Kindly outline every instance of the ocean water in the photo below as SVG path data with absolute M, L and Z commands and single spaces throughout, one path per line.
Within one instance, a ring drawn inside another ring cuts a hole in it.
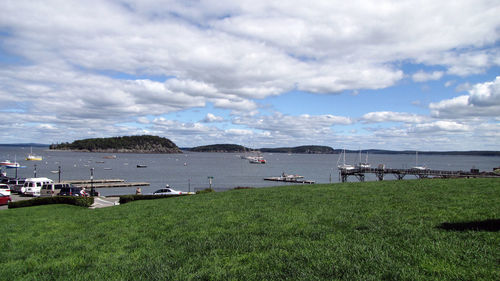
M 279 176 L 283 173 L 300 175 L 317 183 L 340 182 L 337 168 L 338 154 L 298 154 L 262 153 L 268 164 L 250 164 L 247 160 L 241 159 L 239 153 L 202 153 L 186 152 L 182 154 L 148 154 L 116 153 L 117 159 L 104 159 L 103 157 L 112 154 L 62 151 L 52 151 L 47 148 L 33 148 L 33 153 L 43 157 L 43 161 L 24 161 L 30 151 L 29 147 L 0 147 L 0 160 L 16 160 L 26 168 L 17 168 L 17 177 L 34 177 L 36 170 L 36 176 L 50 178 L 57 181 L 59 176 L 50 171 L 56 171 L 61 167 L 61 180 L 90 179 L 90 169 L 94 167 L 94 179 L 123 179 L 129 182 L 149 182 L 150 186 L 141 187 L 143 194 L 151 193 L 167 184 L 176 190 L 193 191 L 209 187 L 209 177 L 212 177 L 212 188 L 218 191 L 247 186 L 258 187 L 290 185 L 290 183 L 263 181 L 265 177 Z M 419 155 L 417 165 L 426 165 L 429 169 L 446 170 L 468 170 L 476 168 L 482 171 L 489 171 L 500 166 L 500 157 L 472 156 Z M 368 160 L 374 168 L 379 164 L 384 164 L 388 168 L 410 168 L 416 165 L 416 155 L 368 154 Z M 103 195 L 135 194 L 135 187 L 124 187 L 122 188 L 103 188 L 97 190 Z M 359 162 L 359 155 L 346 153 L 346 163 L 353 164 Z M 15 177 L 16 169 L 7 169 L 7 176 Z M 366 181 L 375 180 L 375 175 L 366 174 Z M 391 175 L 386 175 L 385 179 L 389 180 L 394 179 Z M 147 168 L 137 168 L 137 165 L 147 165 Z M 353 176 L 348 181 L 358 181 Z M 408 176 L 404 179 L 410 179 L 415 177 Z M 365 153 L 362 157 L 364 162 L 366 156 Z

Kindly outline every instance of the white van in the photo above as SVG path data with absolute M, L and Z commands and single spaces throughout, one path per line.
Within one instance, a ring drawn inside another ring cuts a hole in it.
M 53 181 L 50 179 L 43 177 L 41 178 L 28 178 L 26 179 L 22 189 L 23 194 L 30 196 L 34 196 L 36 197 L 40 196 L 40 191 L 42 186 L 45 185 L 52 185 Z
M 47 184 L 44 184 L 41 188 L 40 193 L 40 197 L 47 197 L 60 195 L 59 194 L 62 188 L 68 188 L 73 187 L 72 184 L 66 183 L 51 183 Z

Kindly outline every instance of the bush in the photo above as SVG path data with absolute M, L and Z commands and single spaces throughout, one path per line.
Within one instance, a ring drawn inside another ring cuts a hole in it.
M 210 188 L 206 188 L 206 189 L 196 191 L 196 194 L 208 193 L 215 192 L 214 189 Z
M 94 197 L 88 197 L 66 196 L 55 196 L 53 197 L 42 197 L 19 201 L 9 203 L 8 208 L 17 208 L 35 206 L 53 204 L 67 204 L 84 207 L 90 207 L 94 202 Z
M 234 188 L 233 189 L 233 190 L 248 189 L 253 189 L 253 187 L 249 187 L 239 186 Z
M 179 195 L 123 195 L 119 197 L 119 202 L 120 204 L 124 204 L 132 201 L 141 200 L 147 200 L 164 198 L 173 197 L 185 196 L 185 194 L 181 194 Z

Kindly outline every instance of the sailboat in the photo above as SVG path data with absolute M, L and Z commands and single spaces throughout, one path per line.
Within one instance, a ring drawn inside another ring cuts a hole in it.
M 365 169 L 370 168 L 371 166 L 368 162 L 368 152 L 366 153 L 366 157 L 365 162 L 361 162 L 361 149 L 359 152 L 359 162 L 356 166 L 356 168 Z
M 38 156 L 33 154 L 32 150 L 32 146 L 30 152 L 26 158 L 27 161 L 39 161 L 43 160 L 42 156 Z
M 416 151 L 416 164 L 413 168 L 412 166 L 412 169 L 421 170 L 427 170 L 430 169 L 424 166 L 419 166 L 418 163 L 418 151 Z
M 337 163 L 337 165 L 338 169 L 343 170 L 352 170 L 356 168 L 352 165 L 348 164 L 345 163 L 345 149 L 343 149 L 343 151 L 339 156 Z M 341 164 L 339 164 L 340 160 L 343 156 L 343 163 Z

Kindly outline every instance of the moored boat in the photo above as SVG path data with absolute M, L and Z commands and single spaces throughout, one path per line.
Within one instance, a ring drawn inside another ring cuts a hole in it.
M 38 156 L 34 154 L 33 155 L 32 149 L 31 147 L 30 152 L 30 153 L 29 153 L 25 160 L 30 161 L 41 161 L 43 160 L 42 156 Z
M 345 149 L 343 149 L 343 151 L 339 156 L 337 163 L 337 166 L 339 170 L 353 170 L 356 168 L 352 165 L 348 164 L 346 164 L 345 159 Z M 343 162 L 340 164 L 339 165 L 341 158 L 343 158 Z

